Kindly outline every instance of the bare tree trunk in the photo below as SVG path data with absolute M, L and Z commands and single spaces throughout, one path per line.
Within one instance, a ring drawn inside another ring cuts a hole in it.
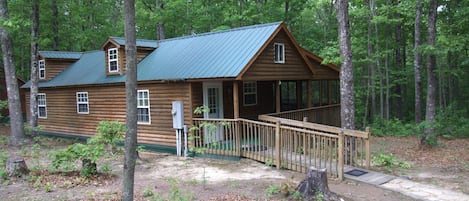
M 17 80 L 15 69 L 15 65 L 13 59 L 13 49 L 12 40 L 7 30 L 2 26 L 0 26 L 0 39 L 3 57 L 4 69 L 5 76 L 7 89 L 8 99 L 8 105 L 10 117 L 10 124 L 11 134 L 10 143 L 13 145 L 19 145 L 23 143 L 25 139 L 23 118 L 22 117 L 21 104 L 18 85 Z M 0 0 L 0 21 L 9 21 L 7 0 Z
M 296 187 L 296 191 L 302 195 L 302 200 L 318 200 L 331 201 L 342 200 L 337 195 L 329 190 L 328 186 L 327 173 L 326 169 L 316 169 L 311 167 L 308 172 L 305 179 Z M 319 199 L 320 196 L 323 199 Z
M 350 37 L 350 29 L 348 11 L 348 0 L 337 0 L 337 16 L 339 27 L 339 36 L 340 54 L 343 59 L 343 61 L 340 72 L 340 80 L 341 102 L 341 127 L 348 129 L 354 129 L 355 116 L 354 115 L 355 110 L 354 105 L 354 82 L 352 66 L 352 59 Z
M 420 123 L 422 119 L 422 97 L 421 99 L 422 94 L 421 71 L 421 60 L 422 58 L 420 50 L 421 42 L 421 24 L 422 8 L 422 4 L 421 0 L 416 0 L 416 14 L 414 28 L 415 26 L 414 41 L 414 69 L 415 101 L 415 121 L 416 123 Z
M 52 8 L 52 21 L 53 39 L 53 50 L 57 51 L 58 49 L 59 51 L 59 19 L 58 12 L 57 1 L 56 0 L 52 0 L 51 6 Z
M 38 108 L 37 104 L 38 84 L 38 38 L 39 16 L 39 4 L 38 0 L 32 0 L 32 18 L 31 41 L 31 74 L 30 76 L 31 80 L 30 91 L 30 100 L 29 111 L 30 109 L 29 124 L 33 135 L 36 134 L 34 128 L 38 126 Z
M 163 22 L 158 22 L 157 25 L 157 32 L 158 36 L 157 39 L 160 40 L 164 40 L 165 38 L 165 27 Z M 160 0 L 156 0 L 156 6 L 159 7 L 159 8 L 158 12 L 162 13 L 161 12 L 164 8 L 164 2 L 163 4 Z
M 431 143 L 436 143 L 437 139 L 435 135 L 435 131 L 432 125 L 435 121 L 436 109 L 436 84 L 437 84 L 435 72 L 436 60 L 436 56 L 434 52 L 431 52 L 428 59 L 427 68 L 427 90 L 426 113 L 425 118 L 426 122 L 430 125 L 426 127 L 421 139 L 421 145 L 429 145 L 429 140 L 435 140 Z M 431 48 L 435 46 L 436 34 L 437 5 L 437 0 L 430 0 L 429 14 L 428 23 L 428 44 Z
M 127 0 L 124 2 L 125 18 L 125 33 L 126 43 L 125 47 L 126 53 L 126 111 L 126 129 L 125 144 L 124 171 L 123 194 L 123 200 L 128 201 L 133 200 L 134 194 L 134 180 L 135 166 L 137 155 L 136 149 L 137 143 L 137 71 L 136 42 L 135 15 L 135 0 Z

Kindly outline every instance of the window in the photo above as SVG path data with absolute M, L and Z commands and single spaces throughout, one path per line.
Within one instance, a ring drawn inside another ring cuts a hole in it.
M 246 106 L 257 105 L 257 83 L 254 81 L 250 81 L 248 82 L 244 82 L 243 85 L 243 96 L 244 102 L 243 100 L 244 106 Z
M 46 75 L 45 68 L 45 60 L 39 60 L 38 66 L 39 70 L 38 68 L 39 79 L 45 79 Z
M 149 94 L 149 90 L 138 90 L 137 95 L 137 122 L 141 124 L 149 124 L 151 123 L 150 118 L 150 105 Z
M 38 93 L 37 97 L 38 109 L 38 117 L 41 118 L 47 118 L 47 113 L 46 98 L 46 94 L 44 93 Z
M 76 93 L 77 107 L 77 113 L 80 114 L 89 114 L 89 107 L 88 96 L 88 92 L 78 92 Z
M 108 50 L 108 62 L 109 72 L 118 72 L 118 49 L 116 48 L 112 48 Z
M 284 63 L 285 61 L 285 48 L 283 43 L 275 43 L 274 46 L 274 62 L 277 63 Z

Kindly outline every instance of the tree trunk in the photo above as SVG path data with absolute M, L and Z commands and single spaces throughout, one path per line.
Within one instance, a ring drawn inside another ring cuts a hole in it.
M 30 109 L 29 123 L 30 129 L 32 133 L 31 134 L 35 135 L 36 128 L 38 125 L 38 108 L 37 104 L 38 84 L 38 38 L 39 16 L 39 4 L 38 0 L 32 0 L 32 18 L 31 41 L 31 72 L 30 79 L 31 77 L 30 94 L 30 100 L 29 111 Z
M 6 171 L 9 177 L 23 177 L 21 176 L 26 175 L 30 172 L 25 162 L 24 158 L 11 157 L 9 158 L 8 159 L 6 165 Z
M 350 37 L 350 31 L 348 11 L 348 0 L 337 0 L 337 16 L 339 27 L 339 36 L 340 54 L 343 59 L 343 62 L 340 71 L 340 80 L 341 102 L 341 127 L 348 129 L 354 129 L 355 116 L 354 115 L 355 110 L 354 105 L 354 81 L 352 67 L 352 59 Z
M 160 40 L 164 40 L 165 38 L 165 27 L 163 22 L 158 22 L 157 25 L 157 39 Z M 160 7 L 158 8 L 160 9 L 156 9 L 160 12 L 161 14 L 161 12 L 164 8 L 164 4 L 159 0 L 156 1 L 156 6 Z
M 13 59 L 13 49 L 12 40 L 7 30 L 2 26 L 0 26 L 0 40 L 2 49 L 4 68 L 5 77 L 7 89 L 8 99 L 8 105 L 10 117 L 10 126 L 11 134 L 10 143 L 13 145 L 19 145 L 23 143 L 25 139 L 23 118 L 22 117 L 21 103 L 20 98 L 17 80 L 15 69 L 15 65 Z M 9 21 L 8 12 L 7 0 L 0 0 L 0 21 Z
M 134 181 L 135 165 L 137 156 L 136 152 L 137 140 L 137 77 L 136 44 L 135 14 L 135 0 L 126 0 L 124 4 L 125 16 L 125 36 L 126 40 L 125 44 L 126 58 L 126 111 L 126 125 L 125 148 L 123 194 L 123 200 L 128 201 L 133 200 L 134 190 Z
M 52 8 L 52 24 L 53 42 L 53 47 L 52 47 L 55 51 L 59 50 L 59 19 L 58 12 L 57 1 L 56 0 L 52 0 L 51 6 Z
M 420 50 L 421 40 L 421 24 L 422 8 L 422 4 L 421 0 L 416 0 L 416 14 L 414 28 L 415 28 L 414 41 L 414 74 L 415 96 L 415 121 L 416 123 L 420 123 L 422 119 L 422 97 L 421 99 L 422 94 L 421 71 L 421 58 L 422 58 Z
M 421 145 L 428 145 L 432 144 L 436 144 L 437 140 L 433 126 L 435 120 L 436 110 L 436 77 L 435 73 L 436 59 L 436 54 L 432 51 L 429 56 L 427 67 L 427 91 L 426 112 L 425 119 L 429 126 L 426 127 L 422 136 L 421 141 Z M 431 47 L 435 47 L 436 33 L 437 6 L 437 0 L 430 0 L 429 16 L 428 23 L 428 45 Z
M 341 200 L 337 195 L 329 190 L 328 186 L 327 173 L 326 169 L 316 169 L 311 167 L 308 172 L 305 179 L 297 186 L 296 191 L 302 195 L 303 200 L 317 200 L 330 201 Z

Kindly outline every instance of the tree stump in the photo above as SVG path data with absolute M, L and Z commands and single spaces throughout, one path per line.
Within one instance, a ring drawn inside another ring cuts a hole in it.
M 336 194 L 330 191 L 328 187 L 327 173 L 326 169 L 318 169 L 311 167 L 310 168 L 305 179 L 298 185 L 296 189 L 302 196 L 303 200 L 312 200 L 335 201 L 339 201 L 344 199 L 339 198 Z
M 9 157 L 6 164 L 6 170 L 9 177 L 21 177 L 21 176 L 29 174 L 29 170 L 25 162 L 24 158 L 13 157 Z

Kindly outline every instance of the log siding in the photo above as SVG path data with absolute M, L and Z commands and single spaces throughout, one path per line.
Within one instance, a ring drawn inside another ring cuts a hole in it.
M 39 125 L 44 126 L 44 131 L 54 133 L 90 137 L 95 134 L 98 123 L 103 120 L 117 120 L 124 123 L 126 114 L 125 101 L 125 87 L 122 83 L 118 85 L 98 86 L 67 88 L 42 88 L 38 91 L 47 95 L 47 119 L 39 119 Z M 138 142 L 140 143 L 170 146 L 175 146 L 175 131 L 172 127 L 172 101 L 184 101 L 185 119 L 186 124 L 190 124 L 192 116 L 190 111 L 192 110 L 190 103 L 190 84 L 186 83 L 174 83 L 168 84 L 164 83 L 150 84 L 140 84 L 138 89 L 149 90 L 150 100 L 150 104 L 151 124 L 146 125 L 138 124 Z M 88 92 L 89 114 L 77 114 L 76 93 L 84 91 Z M 29 105 L 29 93 L 25 97 Z

